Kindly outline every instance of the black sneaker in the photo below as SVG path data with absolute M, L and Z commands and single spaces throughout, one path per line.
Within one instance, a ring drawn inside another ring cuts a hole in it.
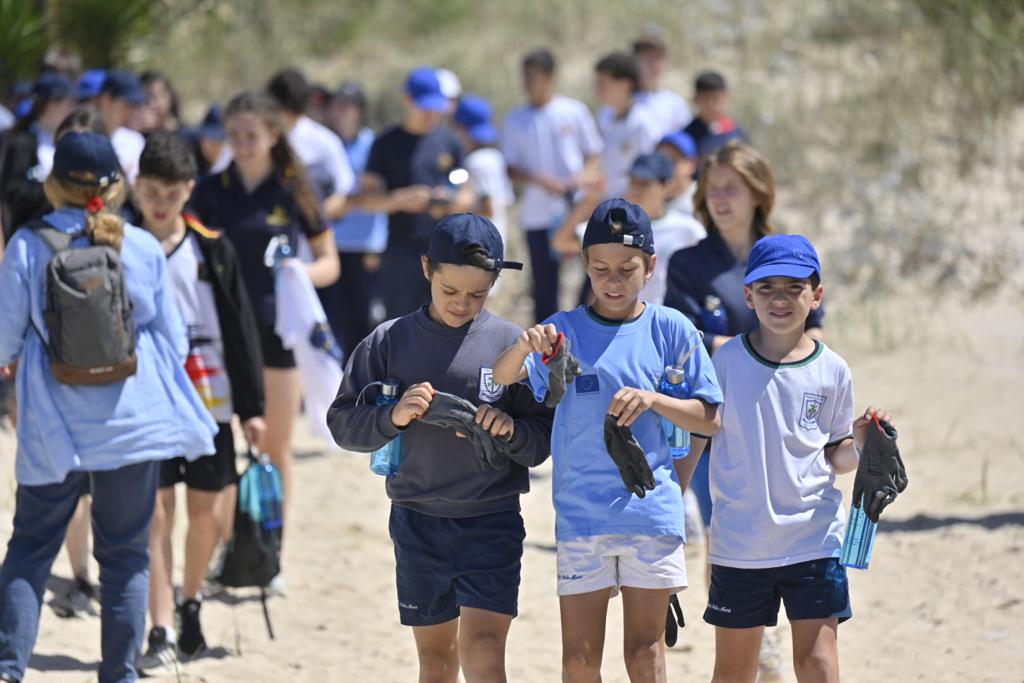
M 197 600 L 185 600 L 178 609 L 180 624 L 178 640 L 178 650 L 184 659 L 193 659 L 203 653 L 207 647 L 201 628 L 200 617 L 201 603 Z
M 152 627 L 148 637 L 148 647 L 145 653 L 140 653 L 136 661 L 136 668 L 144 675 L 150 676 L 159 675 L 175 675 L 178 670 L 178 659 L 175 645 L 168 641 L 165 627 Z

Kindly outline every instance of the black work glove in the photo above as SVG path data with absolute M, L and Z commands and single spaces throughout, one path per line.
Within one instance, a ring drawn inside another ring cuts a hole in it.
M 617 417 L 607 414 L 604 423 L 604 437 L 608 453 L 617 466 L 626 488 L 640 498 L 645 497 L 646 491 L 655 489 L 655 479 L 645 453 L 628 427 L 617 425 Z
M 549 369 L 548 386 L 544 401 L 545 406 L 553 408 L 558 405 L 565 393 L 568 385 L 578 376 L 582 373 L 578 360 L 571 352 L 571 342 L 565 337 L 564 333 L 559 332 L 558 339 L 551 353 L 542 356 L 542 361 Z
M 897 431 L 892 425 L 875 417 L 867 429 L 865 443 L 860 453 L 860 459 L 854 483 L 852 506 L 862 507 L 869 518 L 877 522 L 881 513 L 908 486 L 908 476 L 897 446 Z
M 482 463 L 494 469 L 500 469 L 508 463 L 511 451 L 509 437 L 495 437 L 475 421 L 477 407 L 463 398 L 444 392 L 435 392 L 427 411 L 418 420 L 424 423 L 457 430 L 470 440 L 475 452 Z
M 685 621 L 681 605 L 676 594 L 670 596 L 666 625 L 665 636 L 665 642 L 668 647 L 673 647 L 677 641 L 679 628 L 685 627 Z

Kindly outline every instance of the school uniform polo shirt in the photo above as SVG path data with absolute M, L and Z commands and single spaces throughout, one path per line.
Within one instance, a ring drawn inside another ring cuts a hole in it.
M 638 156 L 652 152 L 662 136 L 661 125 L 649 109 L 634 104 L 624 116 L 616 117 L 610 111 L 602 115 L 599 124 L 604 143 L 602 161 L 607 181 L 607 198 L 625 197 L 629 186 L 629 173 L 633 163 Z
M 276 174 L 272 174 L 250 193 L 245 188 L 233 162 L 224 172 L 202 178 L 198 184 L 190 201 L 191 210 L 204 224 L 217 227 L 232 243 L 238 255 L 240 269 L 258 321 L 263 326 L 272 327 L 275 319 L 274 275 L 264 263 L 264 253 L 271 239 L 284 234 L 293 247 L 298 246 L 300 237 L 313 238 L 329 229 L 323 224 L 311 225 L 300 210 L 291 189 Z

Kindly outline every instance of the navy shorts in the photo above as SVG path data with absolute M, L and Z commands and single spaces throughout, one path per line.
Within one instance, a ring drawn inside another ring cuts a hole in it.
M 389 524 L 397 566 L 397 591 L 401 624 L 408 626 L 429 626 L 444 623 L 458 617 L 463 606 L 516 616 L 525 527 L 520 512 L 512 511 L 467 518 L 434 517 L 393 504 Z
M 838 618 L 840 623 L 852 617 L 846 571 L 837 558 L 824 558 L 781 567 L 758 569 L 744 569 L 713 565 L 710 592 L 704 620 L 712 625 L 727 628 L 749 628 L 777 625 L 780 600 L 784 603 L 789 621 L 801 620 Z
M 181 482 L 185 483 L 187 488 L 211 492 L 218 492 L 229 486 L 237 483 L 239 479 L 236 467 L 236 455 L 231 424 L 218 423 L 219 430 L 214 439 L 215 453 L 202 457 L 190 462 L 181 456 L 160 462 L 159 488 L 171 487 Z

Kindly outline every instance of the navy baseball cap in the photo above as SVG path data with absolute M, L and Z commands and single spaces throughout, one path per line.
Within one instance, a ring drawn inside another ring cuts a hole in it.
M 334 96 L 337 101 L 341 102 L 353 104 L 364 110 L 367 105 L 367 98 L 363 89 L 359 83 L 354 81 L 346 81 L 341 84 Z
M 204 118 L 200 124 L 196 129 L 195 134 L 197 139 L 208 139 L 221 141 L 225 139 L 225 134 L 222 107 L 218 104 L 213 104 L 209 108 Z
M 450 99 L 444 95 L 436 70 L 429 67 L 419 67 L 410 72 L 405 85 L 406 92 L 418 108 L 428 111 L 441 112 L 448 111 L 450 104 Z
M 475 253 L 482 253 L 487 259 L 485 270 L 498 271 L 505 269 L 522 270 L 523 263 L 504 260 L 504 246 L 499 232 L 490 220 L 472 213 L 451 214 L 438 222 L 432 233 L 426 255 L 433 262 L 460 265 L 480 265 L 469 257 Z
M 76 84 L 76 97 L 80 100 L 89 100 L 98 96 L 102 90 L 107 74 L 104 69 L 93 69 L 85 72 L 80 76 Z
M 147 100 L 146 94 L 142 87 L 140 79 L 133 73 L 122 70 L 109 70 L 106 75 L 100 92 L 110 94 L 113 98 L 123 99 L 131 104 L 136 105 L 144 104 Z
M 761 238 L 754 245 L 749 255 L 744 280 L 744 285 L 750 285 L 757 281 L 772 277 L 789 277 L 803 280 L 815 274 L 821 275 L 821 267 L 817 253 L 811 242 L 801 235 L 789 234 L 776 234 Z
M 44 73 L 39 76 L 33 85 L 33 94 L 48 101 L 61 100 L 72 97 L 72 84 L 66 77 L 59 73 L 50 71 Z
M 61 181 L 79 185 L 105 187 L 118 180 L 120 173 L 118 160 L 110 141 L 106 136 L 92 132 L 72 132 L 65 133 L 58 141 L 54 155 L 52 173 Z
M 672 179 L 674 172 L 673 164 L 666 155 L 655 153 L 640 155 L 633 163 L 629 173 L 630 177 L 645 180 L 651 180 L 664 183 Z
M 467 94 L 460 99 L 453 118 L 459 124 L 464 127 L 474 141 L 481 144 L 493 144 L 497 138 L 497 131 L 491 121 L 492 111 L 491 107 L 485 98 L 472 94 Z
M 653 234 L 649 216 L 641 207 L 623 199 L 616 198 L 605 200 L 595 209 L 587 224 L 582 243 L 583 250 L 594 244 L 617 243 L 638 248 L 649 254 L 654 254 Z
M 692 136 L 682 131 L 667 135 L 659 141 L 658 146 L 665 145 L 670 145 L 679 151 L 685 158 L 692 159 L 696 159 L 698 156 L 697 144 Z

